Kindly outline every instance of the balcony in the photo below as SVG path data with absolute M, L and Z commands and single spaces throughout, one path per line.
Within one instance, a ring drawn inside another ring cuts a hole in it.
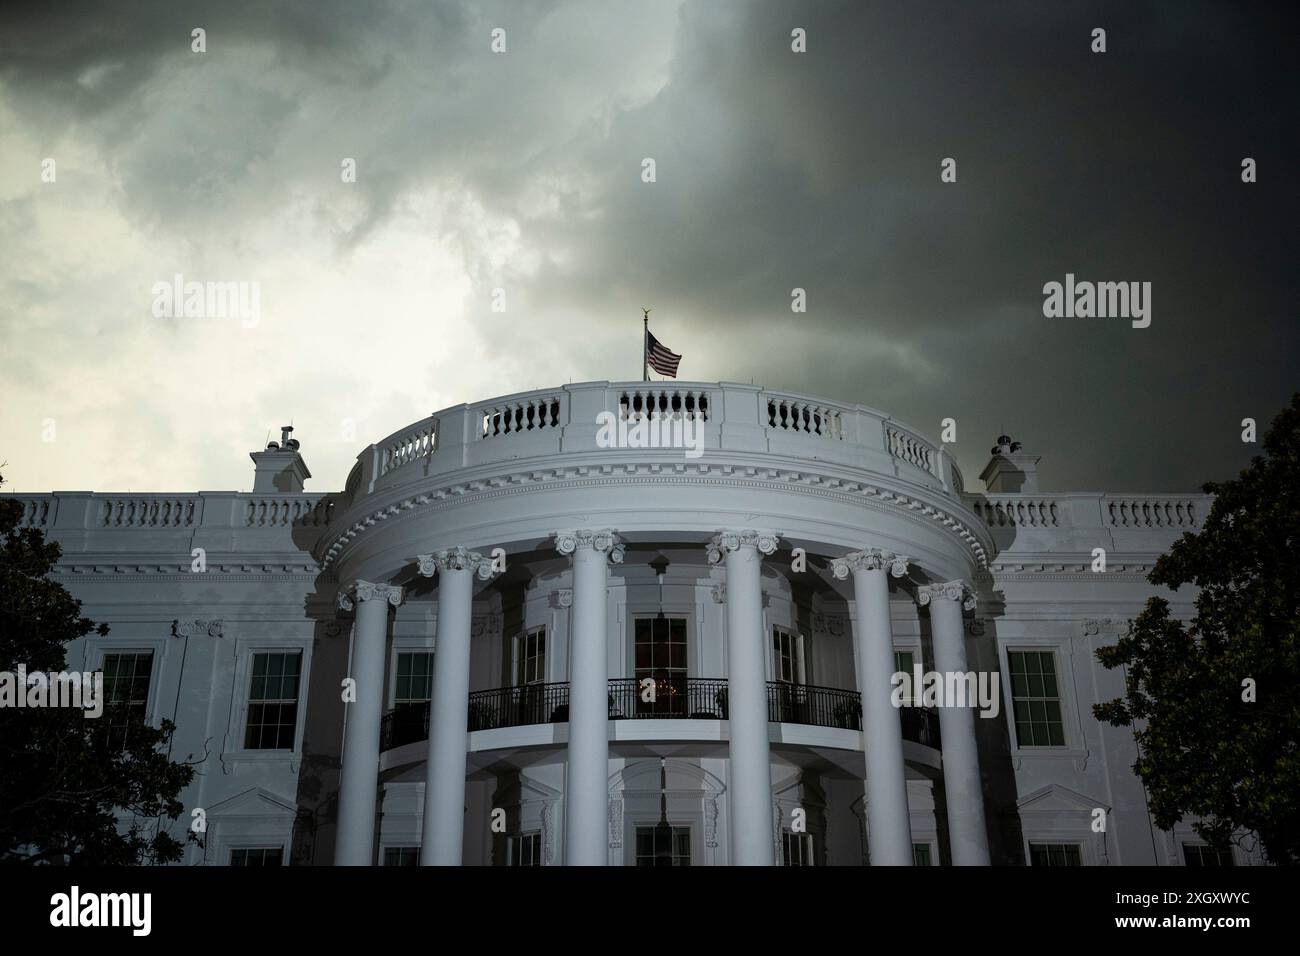
M 640 719 L 728 720 L 728 680 L 713 678 L 672 678 L 660 681 L 654 701 L 644 701 L 638 679 L 609 679 L 609 720 Z M 466 727 L 470 732 L 569 721 L 569 683 L 561 682 L 480 690 L 470 694 Z M 776 722 L 861 731 L 860 695 L 855 691 L 780 682 L 767 682 L 768 720 Z M 386 713 L 381 722 L 381 751 L 428 739 L 429 709 L 427 705 Z M 935 749 L 940 748 L 938 713 L 929 709 L 910 707 L 899 709 L 902 738 Z

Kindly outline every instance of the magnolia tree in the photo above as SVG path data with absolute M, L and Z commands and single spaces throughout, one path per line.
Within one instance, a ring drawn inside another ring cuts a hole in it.
M 184 809 L 177 797 L 194 775 L 192 763 L 171 761 L 169 753 L 174 725 L 165 719 L 157 729 L 125 715 L 110 697 L 100 717 L 81 707 L 51 706 L 55 698 L 26 683 L 66 672 L 66 644 L 93 633 L 106 636 L 109 628 L 83 617 L 80 602 L 49 575 L 61 552 L 57 543 L 47 543 L 40 529 L 21 527 L 22 504 L 0 497 L 0 670 L 8 679 L 9 697 L 16 691 L 43 706 L 15 706 L 13 699 L 0 706 L 0 863 L 141 864 L 179 861 L 185 844 L 168 833 L 164 820 L 176 821 Z M 28 676 L 15 687 L 14 676 L 22 670 Z
M 1185 534 L 1156 564 L 1148 580 L 1175 590 L 1187 584 L 1200 588 L 1191 622 L 1172 619 L 1167 600 L 1153 596 L 1122 639 L 1096 653 L 1103 666 L 1126 668 L 1126 696 L 1094 707 L 1095 716 L 1116 726 L 1133 726 L 1140 754 L 1134 768 L 1147 788 L 1155 825 L 1168 830 L 1183 816 L 1196 817 L 1195 829 L 1210 845 L 1222 848 L 1257 835 L 1269 862 L 1295 865 L 1300 856 L 1300 400 L 1298 393 L 1263 438 L 1263 452 L 1236 479 L 1204 486 L 1215 498 L 1200 532 Z

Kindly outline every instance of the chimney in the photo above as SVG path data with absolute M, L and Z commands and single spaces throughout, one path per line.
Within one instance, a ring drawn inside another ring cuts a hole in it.
M 255 465 L 253 493 L 273 493 L 280 492 L 295 493 L 303 491 L 305 480 L 311 476 L 299 452 L 299 441 L 290 437 L 293 426 L 283 426 L 281 442 L 269 442 L 263 451 L 249 453 Z
M 981 473 L 980 478 L 984 482 L 988 493 L 1035 493 L 1039 491 L 1036 470 L 1040 457 L 1021 453 L 1021 443 L 1012 441 L 1009 436 L 1003 435 L 996 439 L 997 443 L 991 450 L 992 457 Z

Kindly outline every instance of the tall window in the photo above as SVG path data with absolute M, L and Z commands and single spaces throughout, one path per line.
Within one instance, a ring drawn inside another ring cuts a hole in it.
M 272 847 L 254 847 L 232 848 L 230 855 L 230 865 L 242 867 L 282 867 L 283 846 L 278 846 Z
M 803 643 L 802 636 L 780 628 L 775 628 L 773 634 L 774 664 L 774 675 L 779 682 L 805 684 L 805 670 L 803 658 Z
M 549 701 L 545 685 L 547 678 L 547 637 L 545 627 L 538 627 L 515 636 L 513 640 L 513 675 L 515 688 L 523 688 L 513 692 L 519 709 L 518 721 L 523 724 L 533 724 L 545 722 L 553 701 Z
M 403 847 L 388 847 L 384 848 L 383 867 L 417 867 L 419 862 L 420 846 L 405 846 Z
M 245 749 L 293 749 L 296 731 L 301 651 L 258 653 L 254 654 L 246 724 Z
M 507 845 L 507 866 L 542 866 L 542 841 L 540 831 L 532 831 L 508 837 Z
M 1231 867 L 1235 865 L 1231 850 L 1218 850 L 1204 844 L 1182 843 L 1185 865 L 1189 867 Z
M 433 657 L 432 653 L 425 651 L 402 652 L 397 655 L 397 667 L 394 691 L 394 744 L 413 742 L 424 738 L 431 697 Z
M 515 684 L 520 685 L 540 684 L 546 682 L 546 628 L 539 627 L 516 637 L 516 663 Z
M 146 721 L 153 659 L 152 652 L 106 653 L 102 663 L 104 709 L 110 746 L 125 747 L 131 728 L 142 724 Z
M 913 843 L 913 866 L 932 866 L 931 849 L 931 845 L 928 843 Z
M 652 678 L 655 682 L 654 701 L 643 700 L 640 692 L 636 696 L 635 711 L 638 716 L 652 716 L 658 714 L 686 715 L 687 706 L 687 663 L 686 620 L 682 618 L 657 617 L 635 619 L 635 676 L 638 687 L 644 678 Z
M 1076 844 L 1056 843 L 1030 843 L 1031 866 L 1082 866 L 1080 847 Z
M 796 833 L 786 828 L 782 834 L 783 851 L 782 858 L 783 866 L 813 866 L 815 845 L 813 834 L 809 833 Z
M 920 688 L 911 686 L 914 675 L 914 666 L 915 658 L 913 650 L 894 651 L 894 661 L 895 673 L 903 672 L 908 675 L 911 693 L 902 697 L 903 704 L 910 704 L 913 698 L 920 698 Z
M 1013 710 L 1018 745 L 1022 747 L 1033 746 L 1064 746 L 1063 724 L 1053 651 L 1008 651 L 1007 655 L 1012 688 Z
M 636 831 L 636 867 L 649 867 L 667 865 L 685 867 L 691 865 L 690 854 L 690 828 L 685 826 L 637 826 Z

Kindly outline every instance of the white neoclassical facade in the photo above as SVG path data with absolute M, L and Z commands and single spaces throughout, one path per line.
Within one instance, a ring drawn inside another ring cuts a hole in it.
M 111 632 L 73 645 L 68 666 L 104 670 L 120 707 L 178 725 L 173 755 L 201 760 L 178 830 L 201 809 L 207 832 L 185 861 L 213 865 L 985 865 L 1247 865 L 1257 853 L 1212 854 L 1186 825 L 1154 830 L 1137 777 L 1132 733 L 1096 722 L 1091 705 L 1120 695 L 1123 678 L 1094 659 L 1155 591 L 1144 577 L 1158 555 L 1207 513 L 1204 495 L 1049 493 L 1038 490 L 1035 459 L 1001 438 L 976 488 L 967 487 L 949 452 L 876 409 L 734 383 L 589 383 L 450 407 L 364 448 L 341 493 L 304 492 L 309 474 L 292 439 L 255 453 L 254 491 L 135 495 L 70 492 L 24 496 L 26 521 L 63 545 L 58 577 Z M 960 706 L 897 686 L 893 675 L 935 672 L 950 689 L 984 687 L 995 706 Z M 1167 594 L 1178 613 L 1190 616 L 1192 593 Z

